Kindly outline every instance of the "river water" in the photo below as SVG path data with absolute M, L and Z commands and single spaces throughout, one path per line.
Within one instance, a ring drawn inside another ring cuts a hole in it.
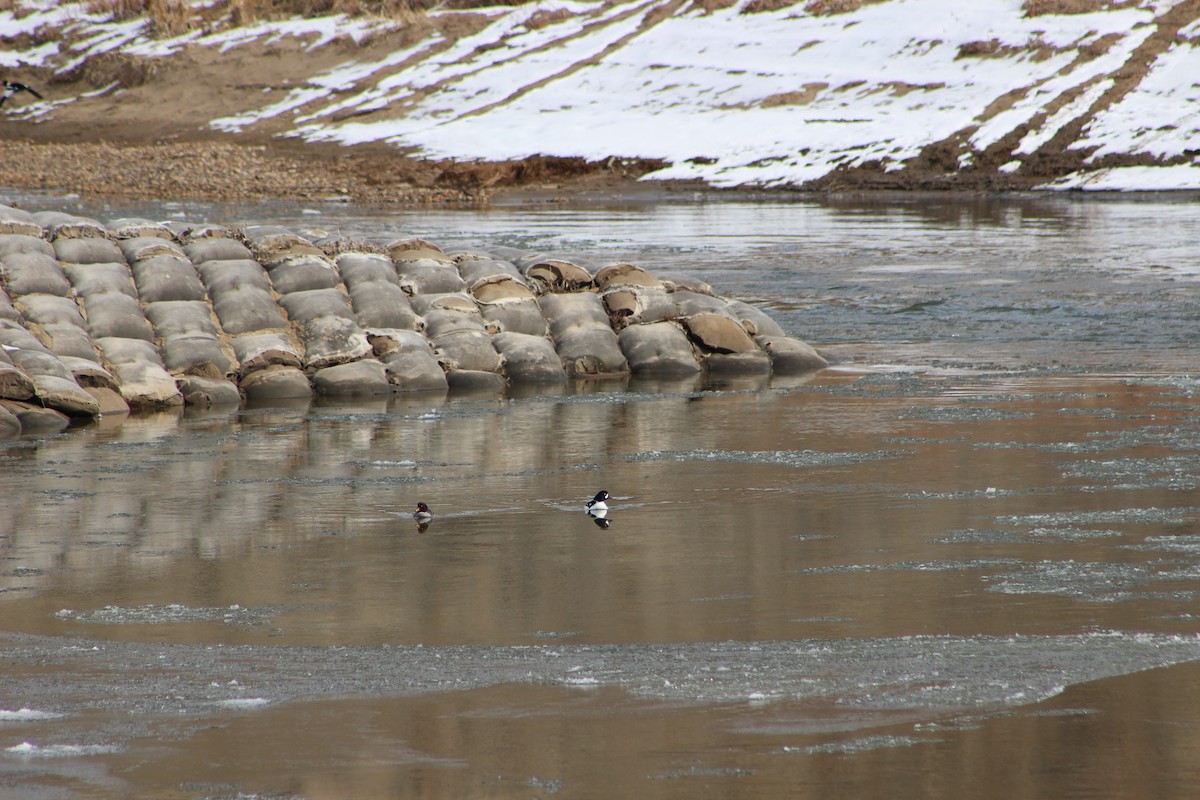
M 753 300 L 837 363 L 810 380 L 757 385 L 611 383 L 523 397 L 402 398 L 366 405 L 305 405 L 226 412 L 140 415 L 0 447 L 0 796 L 17 798 L 452 797 L 1193 798 L 1200 784 L 1200 426 L 1196 370 L 1200 220 L 1195 196 L 1113 198 L 952 196 L 756 202 L 679 196 L 661 202 L 515 203 L 480 211 L 391 212 L 316 206 L 101 205 L 50 197 L 17 197 L 26 208 L 60 208 L 105 219 L 121 216 L 280 223 L 375 238 L 418 234 L 447 247 L 501 245 L 700 275 L 724 294 Z M 603 487 L 614 495 L 606 528 L 584 515 L 582 502 Z M 434 522 L 420 531 L 408 515 L 419 500 L 434 508 Z

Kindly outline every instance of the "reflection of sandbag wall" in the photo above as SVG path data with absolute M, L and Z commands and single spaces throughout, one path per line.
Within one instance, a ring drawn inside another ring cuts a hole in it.
M 311 396 L 379 396 L 394 392 L 476 388 L 500 391 L 512 383 L 562 384 L 567 378 L 629 374 L 672 377 L 718 372 L 748 375 L 810 371 L 826 364 L 807 344 L 786 336 L 776 323 L 752 305 L 718 298 L 702 280 L 659 278 L 632 264 L 615 264 L 593 273 L 566 260 L 503 248 L 450 255 L 423 239 L 398 239 L 381 246 L 263 226 L 237 231 L 218 226 L 121 220 L 106 227 L 95 221 L 56 212 L 35 214 L 0 206 L 0 402 L 39 425 L 106 412 L 190 404 L 206 405 Z

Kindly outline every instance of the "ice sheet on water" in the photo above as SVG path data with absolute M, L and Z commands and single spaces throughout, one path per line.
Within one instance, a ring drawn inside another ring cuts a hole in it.
M 1189 555 L 1200 556 L 1200 534 L 1181 534 L 1177 535 L 1149 536 L 1139 545 L 1129 545 L 1126 549 L 1142 551 L 1164 551 L 1184 553 Z
M 9 747 L 4 750 L 6 755 L 29 759 L 38 758 L 68 758 L 117 753 L 123 751 L 123 746 L 106 744 L 65 744 L 39 745 L 27 742 Z
M 762 704 L 816 700 L 855 710 L 913 709 L 932 718 L 951 712 L 995 710 L 1034 704 L 1074 684 L 1200 659 L 1200 637 L 1104 632 L 1057 636 L 923 636 L 856 639 L 702 643 L 593 645 L 562 643 L 516 646 L 221 647 L 109 642 L 96 651 L 46 637 L 12 636 L 11 658 L 39 665 L 54 664 L 62 667 L 16 686 L 25 696 L 59 698 L 55 705 L 69 712 L 102 709 L 128 714 L 162 714 L 164 696 L 181 710 L 211 711 L 219 701 L 269 698 L 274 703 L 334 697 L 398 696 L 469 690 L 519 682 L 584 690 L 611 686 L 643 699 L 706 705 L 730 703 Z M 228 675 L 238 675 L 237 687 L 229 688 Z M 215 687 L 208 682 L 218 675 L 226 682 Z
M 223 708 L 243 710 L 247 710 L 261 708 L 270 704 L 271 700 L 267 698 L 259 697 L 251 697 L 247 698 L 233 698 L 220 701 L 218 705 Z
M 925 490 L 903 494 L 904 499 L 928 500 L 933 499 L 942 500 L 987 499 L 1006 497 L 1019 497 L 1045 493 L 1045 490 L 1035 489 L 1021 489 L 1013 490 L 994 487 L 984 487 L 979 489 L 955 491 L 938 492 Z
M 54 613 L 57 618 L 76 622 L 111 625 L 187 623 L 202 622 L 224 622 L 230 624 L 251 624 L 268 620 L 284 611 L 279 607 L 246 608 L 238 605 L 211 608 L 193 607 L 177 604 L 129 607 L 109 606 L 100 609 L 82 610 L 63 609 Z
M 844 741 L 832 742 L 803 748 L 802 752 L 810 754 L 823 753 L 833 753 L 848 754 L 887 748 L 905 747 L 920 744 L 926 744 L 940 740 L 916 737 L 900 736 L 870 736 Z
M 1038 527 L 1023 531 L 1014 529 L 982 528 L 973 528 L 952 531 L 931 541 L 937 544 L 952 544 L 975 543 L 998 544 L 1041 542 L 1050 543 L 1086 541 L 1095 539 L 1120 537 L 1124 533 L 1118 530 L 1103 528 L 1096 529 L 1070 526 L 1060 527 Z
M 1200 507 L 1158 508 L 1130 508 L 1106 511 L 1068 511 L 1039 514 L 1007 515 L 997 517 L 996 522 L 1004 525 L 1055 526 L 1076 526 L 1126 524 L 1179 524 L 1200 517 Z
M 727 767 L 710 767 L 693 766 L 685 768 L 647 775 L 649 780 L 674 780 L 684 778 L 714 778 L 743 777 L 753 775 L 753 770 L 743 768 Z
M 955 571 L 988 570 L 1004 567 L 1010 567 L 1023 563 L 1019 558 L 996 557 L 994 558 L 979 558 L 959 561 L 955 560 L 891 562 L 878 564 L 862 564 L 804 568 L 796 571 L 801 574 L 867 573 L 885 571 L 946 572 Z
M 761 451 L 742 451 L 698 449 L 686 451 L 646 451 L 625 457 L 623 460 L 634 462 L 651 461 L 711 461 L 801 467 L 817 467 L 838 466 L 899 457 L 903 452 L 882 450 L 870 453 L 856 453 L 822 452 L 809 450 Z
M 1145 587 L 1156 576 L 1156 569 L 1151 565 L 1142 563 L 1130 564 L 1107 562 L 1079 562 L 1072 560 L 1058 561 L 1042 561 L 1024 565 L 1013 571 L 998 577 L 998 581 L 989 591 L 1006 594 L 1038 594 L 1074 597 L 1095 602 L 1113 602 L 1138 597 L 1136 591 Z
M 58 713 L 44 711 L 28 708 L 23 708 L 15 710 L 8 710 L 0 709 L 0 722 L 14 722 L 37 721 L 57 719 L 63 718 L 66 715 Z
M 964 406 L 946 406 L 920 407 L 907 410 L 899 416 L 903 419 L 940 422 L 968 422 L 1006 420 L 1028 419 L 1034 416 L 1031 412 L 963 405 Z
M 1021 531 L 1010 529 L 988 528 L 970 528 L 951 531 L 931 541 L 936 544 L 962 544 L 967 543 L 1008 544 L 1023 541 L 1025 535 Z

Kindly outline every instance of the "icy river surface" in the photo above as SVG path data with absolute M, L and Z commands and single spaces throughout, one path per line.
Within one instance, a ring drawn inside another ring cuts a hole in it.
M 104 219 L 134 215 L 337 230 L 363 238 L 420 235 L 447 247 L 500 245 L 557 253 L 594 265 L 620 260 L 703 277 L 721 293 L 754 301 L 837 363 L 808 381 L 721 385 L 618 382 L 541 395 L 402 398 L 369 405 L 305 405 L 211 413 L 151 414 L 0 444 L 0 798 L 795 798 L 1193 798 L 1200 789 L 1200 346 L 1200 206 L 1195 197 L 936 197 L 849 201 L 515 204 L 482 211 L 388 212 L 329 206 L 111 206 L 22 197 L 25 208 L 58 208 Z M 601 488 L 613 493 L 605 526 L 585 515 L 582 502 Z M 409 516 L 419 500 L 436 512 L 422 531 Z

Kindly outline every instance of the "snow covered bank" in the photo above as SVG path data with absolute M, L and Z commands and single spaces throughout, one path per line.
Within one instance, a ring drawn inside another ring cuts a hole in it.
M 916 175 L 926 184 L 1077 189 L 1200 189 L 1200 1 L 1074 2 L 1091 13 L 1029 15 L 1021 0 L 888 0 L 840 4 L 845 13 L 823 13 L 826 3 L 803 3 L 752 13 L 745 2 L 719 9 L 675 0 L 588 3 L 560 0 L 468 10 L 435 10 L 407 23 L 340 16 L 229 27 L 212 24 L 173 38 L 154 38 L 147 20 L 107 22 L 81 4 L 18 0 L 0 15 L 0 63 L 11 75 L 60 81 L 99 59 L 123 59 L 111 82 L 93 87 L 70 81 L 46 88 L 47 101 L 12 100 L 0 114 L 48 122 L 96 88 L 115 112 L 153 97 L 154 85 L 171 79 L 176 93 L 221 100 L 204 104 L 202 124 L 214 132 L 274 135 L 349 145 L 381 141 L 424 157 L 500 161 L 541 154 L 601 160 L 611 156 L 656 159 L 670 163 L 647 178 L 703 180 L 717 186 L 781 186 L 904 185 Z M 253 66 L 263 59 L 291 52 L 288 71 Z M 159 65 L 182 62 L 203 88 Z

